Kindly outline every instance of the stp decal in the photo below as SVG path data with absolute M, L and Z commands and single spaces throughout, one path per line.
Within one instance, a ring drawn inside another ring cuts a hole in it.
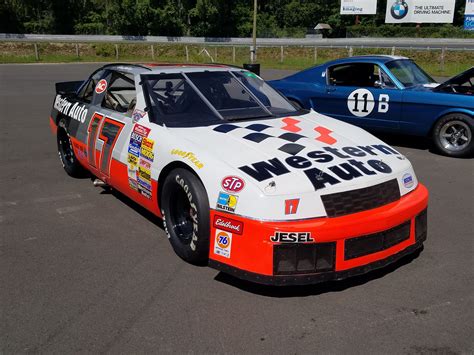
M 222 256 L 226 258 L 230 258 L 231 254 L 232 234 L 232 233 L 217 229 L 216 232 L 215 237 L 214 250 L 214 254 Z
M 314 242 L 314 240 L 311 236 L 311 232 L 283 232 L 277 231 L 274 235 L 270 237 L 270 241 L 280 243 L 299 243 Z
M 220 192 L 218 198 L 216 206 L 219 209 L 230 212 L 234 212 L 236 208 L 238 199 L 238 196 L 232 195 L 228 193 Z
M 223 189 L 228 192 L 238 193 L 239 192 L 244 188 L 245 184 L 244 180 L 236 176 L 227 176 L 222 180 L 221 184 Z
M 214 227 L 223 230 L 241 235 L 243 232 L 243 226 L 244 226 L 243 222 L 238 221 L 227 217 L 216 215 L 214 218 L 214 224 L 213 222 Z
M 285 200 L 285 214 L 287 215 L 296 214 L 298 209 L 300 199 L 287 199 L 289 200 Z
M 104 92 L 107 88 L 107 81 L 105 79 L 101 79 L 97 84 L 95 88 L 95 92 L 98 94 L 100 94 Z

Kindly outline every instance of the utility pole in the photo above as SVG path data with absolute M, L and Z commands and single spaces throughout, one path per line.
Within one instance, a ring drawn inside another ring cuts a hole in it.
M 253 65 L 256 61 L 256 34 L 257 28 L 256 30 L 257 14 L 257 0 L 254 0 L 253 22 L 253 46 L 251 52 L 251 62 Z

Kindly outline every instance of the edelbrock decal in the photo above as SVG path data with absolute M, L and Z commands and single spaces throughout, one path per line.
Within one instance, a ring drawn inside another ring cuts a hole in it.
M 366 176 L 381 174 L 388 174 L 392 173 L 392 168 L 386 163 L 379 159 L 370 159 L 365 162 L 353 158 L 360 157 L 386 155 L 400 155 L 400 153 L 387 145 L 377 144 L 378 145 L 360 146 L 354 147 L 348 146 L 340 148 L 328 147 L 323 147 L 322 150 L 308 152 L 305 156 L 295 154 L 285 159 L 284 162 L 277 158 L 270 159 L 239 167 L 240 170 L 259 182 L 290 173 L 290 169 L 301 169 L 305 174 L 316 190 L 322 189 L 330 185 L 335 185 L 344 180 L 347 181 Z M 335 157 L 348 160 L 346 162 L 330 166 L 323 171 L 313 166 L 329 163 L 334 160 Z

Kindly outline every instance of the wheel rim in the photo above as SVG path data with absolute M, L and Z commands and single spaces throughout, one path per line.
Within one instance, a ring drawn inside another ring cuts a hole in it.
M 171 227 L 180 240 L 185 244 L 189 244 L 191 242 L 193 230 L 193 221 L 191 217 L 191 206 L 188 198 L 185 192 L 181 188 L 177 188 L 172 194 L 172 198 L 170 202 L 170 217 Z
M 75 163 L 74 162 L 74 155 L 72 145 L 70 140 L 67 134 L 60 134 L 58 138 L 58 145 L 60 157 L 62 161 L 65 165 L 70 166 Z
M 451 151 L 459 151 L 465 149 L 470 143 L 472 138 L 472 134 L 470 129 L 468 125 L 464 122 L 459 120 L 453 120 L 444 124 L 441 128 L 439 136 L 440 142 L 444 149 Z

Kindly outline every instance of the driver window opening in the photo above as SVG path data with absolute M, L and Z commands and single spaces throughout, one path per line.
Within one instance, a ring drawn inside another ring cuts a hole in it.
M 372 87 L 377 88 L 395 88 L 394 84 L 385 72 L 377 65 L 370 63 L 351 63 L 342 65 L 334 66 L 328 69 L 328 77 L 329 85 L 336 86 Z
M 108 84 L 107 90 L 102 102 L 102 107 L 125 114 L 130 117 L 131 116 L 136 104 L 136 93 L 133 75 L 127 73 L 113 72 L 112 76 Z

